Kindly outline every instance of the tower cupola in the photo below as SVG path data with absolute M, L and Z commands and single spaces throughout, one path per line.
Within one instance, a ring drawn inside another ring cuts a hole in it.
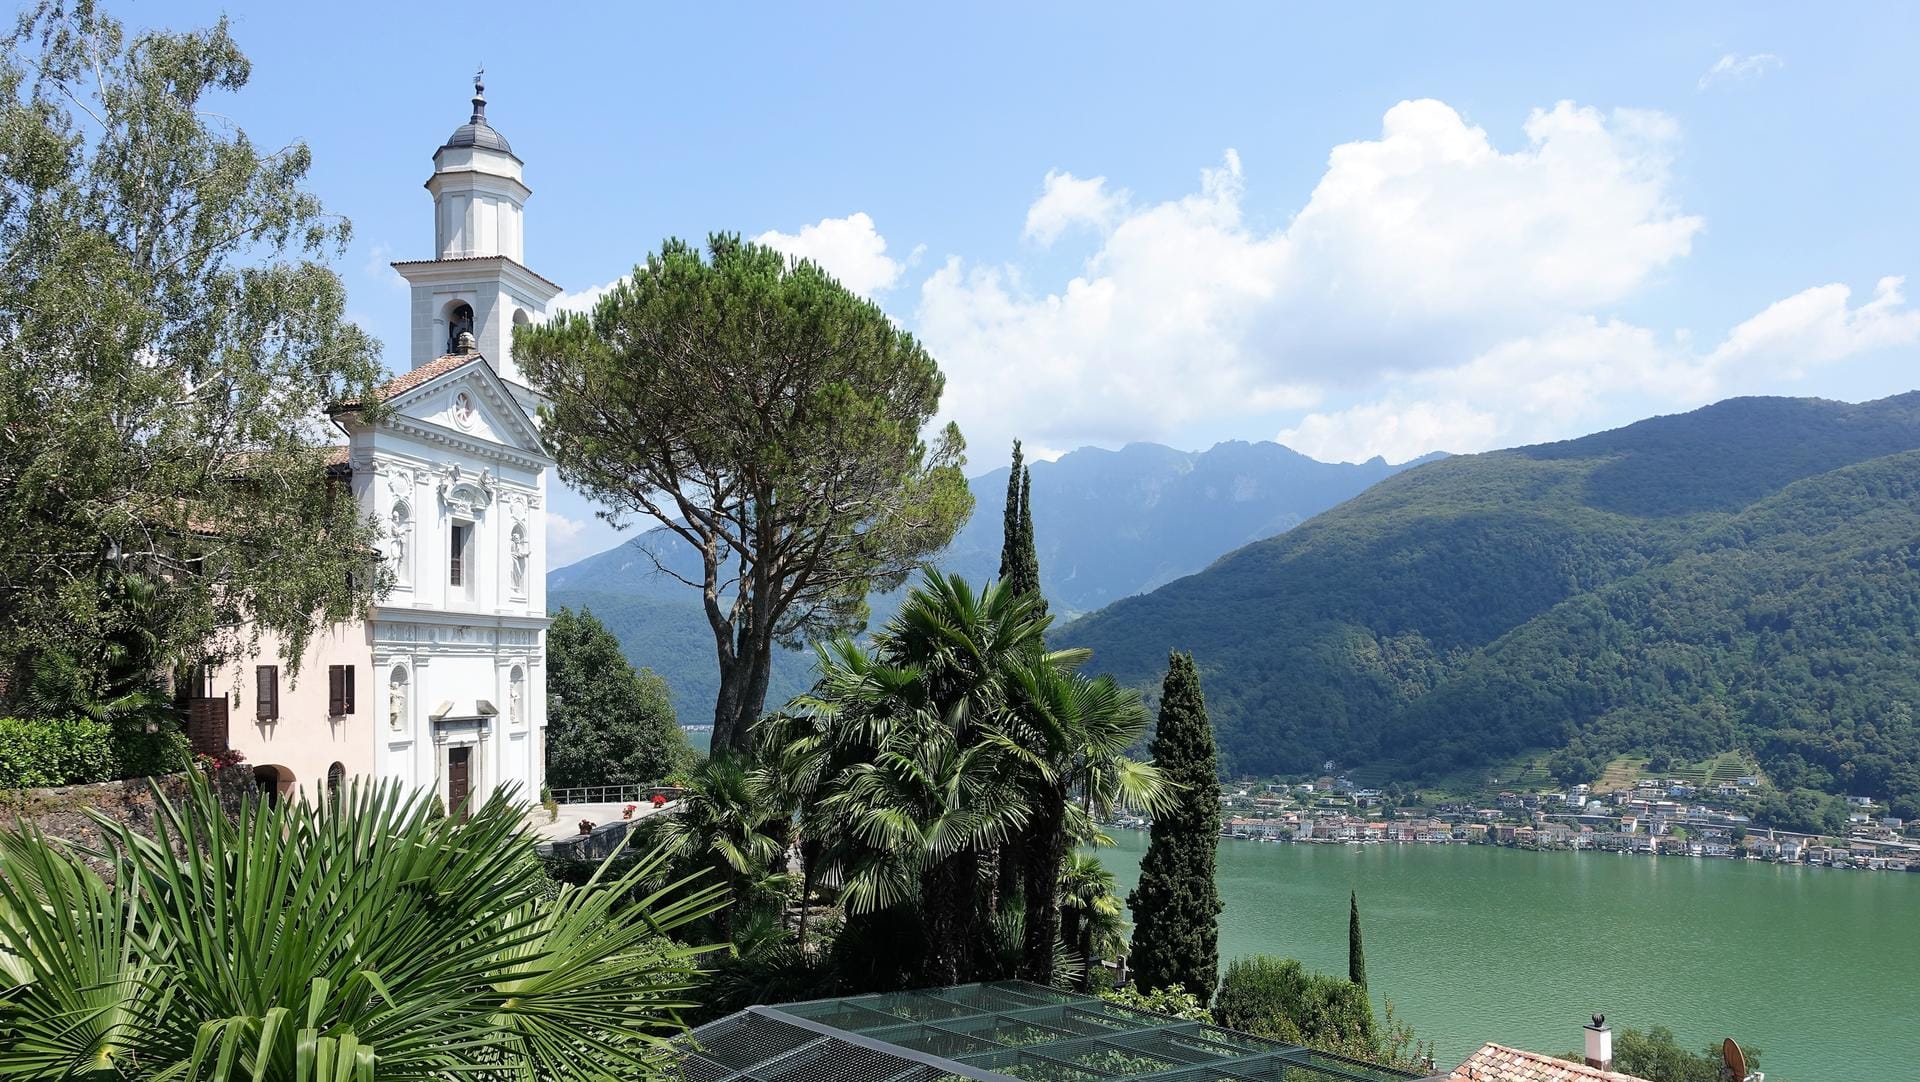
M 436 204 L 436 250 L 440 259 L 504 256 L 520 262 L 523 258 L 522 220 L 524 204 L 531 192 L 523 181 L 522 164 L 505 137 L 487 121 L 483 70 L 475 75 L 471 115 L 468 122 L 456 128 L 434 155 L 435 171 L 426 184 Z
M 447 354 L 480 353 L 531 413 L 538 404 L 511 355 L 514 328 L 542 321 L 561 287 L 528 269 L 523 262 L 523 210 L 531 191 L 524 182 L 522 161 L 488 119 L 483 70 L 474 77 L 471 115 L 433 153 L 434 170 L 425 185 L 434 203 L 435 254 L 433 259 L 394 262 L 394 269 L 408 281 L 413 295 L 412 364 L 417 368 Z

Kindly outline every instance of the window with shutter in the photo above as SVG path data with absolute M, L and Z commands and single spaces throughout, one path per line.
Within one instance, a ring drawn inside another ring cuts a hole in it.
M 355 666 L 344 666 L 345 670 L 344 703 L 344 714 L 353 714 L 355 710 Z
M 256 716 L 258 720 L 274 720 L 278 718 L 278 666 L 263 665 L 256 667 Z
M 344 678 L 343 667 L 338 665 L 329 666 L 329 690 L 328 711 L 329 717 L 338 717 L 344 713 Z

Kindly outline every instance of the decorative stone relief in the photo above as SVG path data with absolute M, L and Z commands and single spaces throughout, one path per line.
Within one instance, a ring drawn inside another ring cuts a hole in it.
M 493 503 L 496 493 L 497 484 L 489 469 L 482 469 L 477 477 L 466 475 L 458 464 L 448 464 L 442 471 L 437 489 L 442 506 L 451 513 L 470 516 L 477 515 Z

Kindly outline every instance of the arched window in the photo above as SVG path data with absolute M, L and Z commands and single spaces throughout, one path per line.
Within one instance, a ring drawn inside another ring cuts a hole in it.
M 337 801 L 343 788 L 345 780 L 345 768 L 343 763 L 336 761 L 328 769 L 326 777 L 326 790 L 328 798 Z
M 455 305 L 448 314 L 448 335 L 446 353 L 451 354 L 459 352 L 459 340 L 462 333 L 474 333 L 474 313 L 470 305 L 463 302 Z

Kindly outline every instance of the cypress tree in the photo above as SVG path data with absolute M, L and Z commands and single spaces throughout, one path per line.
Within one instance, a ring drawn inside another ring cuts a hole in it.
M 1021 442 L 1016 439 L 1013 443 L 1011 466 L 1003 515 L 1003 546 L 998 576 L 1001 582 L 1011 582 L 1022 562 L 1021 551 L 1021 511 L 1024 468 Z
M 1003 521 L 1003 545 L 998 579 L 1016 596 L 1040 593 L 1040 579 L 1031 508 L 1031 471 L 1024 466 L 1021 442 L 1014 440 Z M 1038 600 L 1043 616 L 1047 610 L 1042 596 Z
M 1349 982 L 1365 990 L 1367 983 L 1364 949 L 1357 905 L 1357 892 L 1350 892 L 1349 939 Z
M 1214 874 L 1221 813 L 1214 738 L 1195 664 L 1190 654 L 1173 653 L 1163 687 L 1157 730 L 1149 748 L 1154 762 L 1177 788 L 1171 805 L 1155 815 L 1138 885 L 1128 898 L 1135 922 L 1130 964 L 1139 988 L 1147 993 L 1178 984 L 1205 1002 L 1212 998 L 1218 965 L 1218 915 L 1222 908 Z
M 1042 615 L 1046 614 L 1046 603 L 1041 590 L 1037 551 L 1034 535 L 1030 468 L 1023 468 L 1019 512 L 1019 562 L 1015 572 L 1015 581 L 1020 595 L 1033 594 Z

